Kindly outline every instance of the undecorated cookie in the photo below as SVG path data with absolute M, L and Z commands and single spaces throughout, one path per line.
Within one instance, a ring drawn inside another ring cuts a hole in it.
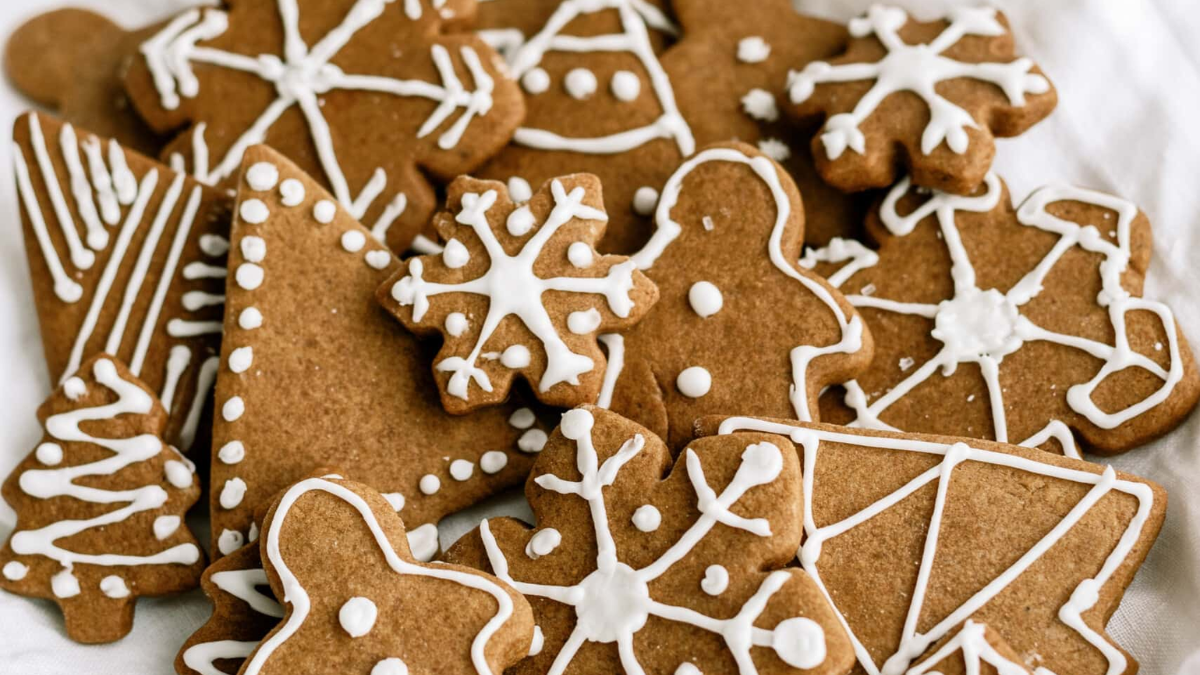
M 991 173 L 982 189 L 970 197 L 911 189 L 907 179 L 896 186 L 868 222 L 868 232 L 881 244 L 878 252 L 843 239 L 807 254 L 801 263 L 827 275 L 862 313 L 878 344 L 874 364 L 841 390 L 831 390 L 822 400 L 821 421 L 1000 440 L 1077 455 L 1076 440 L 1088 451 L 1104 454 L 1124 452 L 1161 436 L 1182 421 L 1200 398 L 1200 381 L 1190 347 L 1168 306 L 1141 296 L 1152 247 L 1149 219 L 1132 203 L 1107 194 L 1065 186 L 1044 186 L 1015 207 L 1002 181 Z
M 163 156 L 175 155 L 206 183 L 234 186 L 245 149 L 257 143 L 269 143 L 315 178 L 382 241 L 401 252 L 426 225 L 437 205 L 433 186 L 473 170 L 507 143 L 525 114 L 518 85 L 508 77 L 494 51 L 472 34 L 445 34 L 443 30 L 459 26 L 474 13 L 473 1 L 437 2 L 451 17 L 420 0 L 305 0 L 281 3 L 276 0 L 229 0 L 220 8 L 197 8 L 181 13 L 145 43 L 125 82 L 136 109 L 157 132 L 178 134 Z
M 602 335 L 610 363 L 599 403 L 645 425 L 677 451 L 691 438 L 693 421 L 704 415 L 733 411 L 814 420 L 820 391 L 870 364 L 873 345 L 862 318 L 828 282 L 797 264 L 804 243 L 805 211 L 797 188 L 780 166 L 758 150 L 738 143 L 706 147 L 684 162 L 667 181 L 655 215 L 655 234 L 632 259 L 659 288 L 660 302 L 641 323 L 622 335 Z
M 1007 643 L 1006 653 L 1029 671 L 1094 675 L 1133 675 L 1138 664 L 1103 631 L 1158 534 L 1166 512 L 1166 493 L 1154 483 L 1098 465 L 1037 450 L 990 442 L 745 418 L 703 421 L 700 434 L 772 433 L 787 436 L 795 443 L 804 469 L 804 540 L 799 561 L 832 602 L 850 634 L 859 662 L 853 673 L 929 673 L 936 663 L 938 672 L 959 673 L 953 653 L 936 654 L 944 646 L 969 639 L 980 646 L 966 622 L 987 624 L 992 645 Z
M 605 377 L 606 362 L 597 342 L 597 334 L 628 329 L 644 317 L 659 297 L 655 287 L 628 257 L 598 254 L 594 248 L 604 234 L 606 221 L 599 179 L 586 173 L 551 179 L 534 194 L 517 203 L 504 183 L 462 177 L 449 186 L 446 209 L 434 218 L 442 252 L 408 259 L 378 290 L 378 300 L 414 334 L 441 334 L 443 344 L 432 366 L 445 409 L 458 415 L 507 400 L 513 380 L 518 377 L 528 382 L 541 402 L 565 408 L 596 400 Z
M 306 479 L 289 488 L 274 504 L 264 523 L 261 556 L 274 596 L 284 598 L 285 618 L 251 654 L 239 673 L 243 675 L 264 675 L 312 672 L 347 672 L 392 675 L 407 673 L 499 674 L 525 656 L 533 639 L 533 620 L 528 602 L 507 584 L 487 574 L 461 566 L 418 563 L 410 553 L 401 519 L 383 496 L 364 485 L 332 477 Z
M 532 604 L 538 632 L 528 658 L 509 671 L 512 675 L 553 672 L 600 673 L 846 673 L 853 663 L 852 646 L 819 589 L 802 570 L 787 567 L 799 545 L 803 519 L 800 469 L 795 449 L 785 437 L 755 433 L 696 440 L 674 464 L 664 443 L 647 430 L 611 412 L 585 405 L 565 413 L 525 487 L 537 521 L 535 530 L 511 519 L 488 519 L 449 550 L 445 559 L 491 571 L 523 593 Z
M 78 375 L 67 379 L 37 412 L 46 433 L 34 452 L 19 464 L 4 482 L 2 496 L 17 514 L 16 527 L 0 552 L 0 588 L 20 595 L 51 600 L 63 611 L 67 635 L 77 642 L 93 644 L 117 641 L 132 629 L 135 601 L 140 596 L 161 596 L 185 591 L 198 585 L 206 561 L 183 517 L 201 494 L 193 465 L 162 439 L 168 416 L 151 390 L 111 356 L 102 354 L 84 364 Z
M 210 505 L 215 552 L 229 554 L 248 540 L 255 508 L 318 466 L 337 465 L 347 478 L 366 482 L 386 495 L 412 531 L 432 532 L 436 552 L 436 523 L 441 517 L 522 482 L 547 436 L 534 413 L 517 398 L 461 418 L 444 412 L 429 365 L 435 347 L 422 345 L 375 302 L 375 289 L 400 269 L 401 263 L 322 188 L 281 155 L 261 145 L 247 150 L 231 242 L 224 343 L 217 377 Z
M 811 142 L 818 169 L 827 182 L 845 191 L 889 187 L 906 168 L 916 185 L 968 195 L 983 182 L 995 154 L 994 138 L 1020 135 L 1047 116 L 1056 105 L 1057 95 L 1049 80 L 1029 58 L 1018 57 L 1007 18 L 993 7 L 954 7 L 945 19 L 928 22 L 914 21 L 903 8 L 878 4 L 850 23 L 851 40 L 845 52 L 836 58 L 798 66 L 788 77 L 788 112 L 804 123 L 824 119 L 824 126 Z
M 169 416 L 164 438 L 185 452 L 208 442 L 208 404 L 219 351 L 230 203 L 227 196 L 124 148 L 117 143 L 45 116 L 30 112 L 17 120 L 14 131 L 14 169 L 25 243 L 46 359 L 51 377 L 60 384 L 77 372 L 83 362 L 101 351 L 127 362 L 133 375 L 157 394 Z

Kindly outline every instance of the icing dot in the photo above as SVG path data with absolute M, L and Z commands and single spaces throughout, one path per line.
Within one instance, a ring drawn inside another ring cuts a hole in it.
M 528 206 L 522 206 L 510 213 L 506 221 L 506 228 L 509 233 L 514 236 L 522 236 L 529 232 L 532 228 L 535 222 L 534 216 Z
M 64 569 L 51 578 L 51 586 L 53 594 L 59 598 L 69 598 L 79 595 L 81 591 L 78 579 L 72 573 L 70 569 Z
M 676 384 L 679 392 L 690 398 L 699 398 L 707 394 L 711 390 L 712 381 L 710 373 L 702 367 L 692 366 L 681 372 L 677 378 Z
M 702 318 L 707 318 L 719 312 L 723 306 L 723 296 L 719 289 L 713 284 L 707 281 L 700 281 L 693 284 L 690 288 L 688 294 L 689 303 L 694 312 Z
M 537 453 L 542 451 L 548 439 L 547 434 L 543 431 L 539 429 L 529 429 L 518 439 L 517 446 L 520 451 L 528 453 Z
M 64 393 L 70 401 L 76 401 L 87 393 L 87 387 L 83 380 L 78 377 L 71 377 L 65 381 L 63 385 Z
M 247 538 L 250 543 L 256 542 L 259 536 L 259 531 L 257 523 L 252 523 L 248 533 L 248 537 Z
M 240 247 L 243 257 L 246 261 L 256 263 L 260 262 L 265 258 L 266 252 L 266 242 L 261 237 L 253 236 L 248 236 L 241 238 Z
M 782 661 L 795 668 L 802 669 L 815 668 L 825 661 L 827 649 L 823 628 L 813 620 L 802 617 L 794 617 L 780 623 L 774 628 L 771 647 Z
M 453 238 L 448 241 L 443 249 L 442 256 L 443 261 L 446 266 L 451 269 L 458 269 L 466 265 L 470 259 L 470 255 L 466 247 L 458 240 Z
M 703 591 L 709 595 L 716 596 L 722 593 L 728 588 L 729 578 L 728 570 L 723 566 L 714 564 L 706 568 L 705 575 L 700 584 Z
M 510 369 L 518 369 L 527 367 L 530 364 L 531 356 L 528 348 L 522 345 L 512 345 L 505 349 L 500 358 L 501 364 Z
M 249 199 L 242 202 L 239 207 L 239 214 L 244 222 L 252 224 L 260 224 L 266 221 L 270 215 L 269 210 L 264 202 L 258 199 Z
M 534 629 L 533 636 L 528 654 L 528 656 L 535 656 L 541 652 L 544 646 L 544 636 L 540 626 L 535 625 Z
M 547 72 L 543 69 L 539 67 L 535 67 L 524 74 L 521 79 L 521 84 L 527 92 L 534 95 L 543 93 L 548 90 L 550 83 L 550 78 Z
M 118 599 L 128 597 L 131 593 L 126 583 L 121 577 L 115 575 L 111 575 L 103 578 L 100 583 L 99 587 L 103 594 L 109 598 Z
M 285 206 L 292 207 L 300 205 L 304 200 L 306 195 L 304 186 L 299 180 L 293 179 L 285 179 L 280 186 L 281 201 Z
M 590 267 L 593 263 L 594 259 L 592 247 L 584 242 L 576 241 L 569 246 L 567 252 L 568 259 L 575 268 L 585 268 Z
M 449 469 L 450 476 L 459 482 L 468 480 L 472 475 L 474 471 L 474 464 L 468 460 L 458 459 L 452 462 Z
M 348 230 L 340 237 L 341 245 L 345 251 L 353 253 L 362 249 L 366 242 L 366 237 L 361 231 L 355 230 Z
M 408 669 L 405 663 L 398 658 L 393 657 L 384 659 L 375 664 L 371 670 L 370 675 L 408 675 Z
M 674 675 L 703 675 L 699 668 L 689 662 L 685 662 L 680 664 L 674 672 Z
M 181 517 L 174 515 L 164 515 L 156 518 L 152 526 L 153 532 L 156 538 L 161 541 L 171 536 L 177 531 L 181 524 Z
M 505 453 L 498 451 L 488 451 L 480 458 L 480 467 L 483 472 L 489 474 L 494 474 L 500 471 L 507 465 L 508 459 Z
M 441 485 L 441 481 L 437 476 L 430 474 L 426 474 L 419 480 L 419 488 L 422 493 L 426 495 L 432 495 L 438 492 Z
M 242 442 L 236 440 L 226 443 L 218 452 L 218 457 L 221 462 L 227 465 L 233 465 L 241 462 L 245 456 L 245 449 Z
M 387 267 L 391 261 L 391 256 L 387 251 L 379 250 L 373 250 L 365 253 L 365 260 L 368 265 L 374 269 L 381 270 Z
M 597 330 L 601 324 L 602 318 L 600 314 L 594 307 L 585 311 L 578 311 L 572 312 L 568 315 L 567 324 L 569 330 L 573 333 L 579 335 L 584 335 L 589 334 Z
M 244 537 L 241 532 L 228 529 L 224 529 L 218 539 L 218 549 L 224 556 L 232 553 L 243 546 L 244 542 Z
M 459 312 L 453 312 L 446 316 L 445 327 L 448 334 L 454 337 L 460 337 L 469 328 L 469 323 L 465 315 Z
M 222 408 L 222 416 L 225 421 L 231 422 L 235 421 L 241 417 L 245 410 L 245 405 L 243 399 L 238 396 L 234 396 L 225 402 Z
M 553 528 L 546 528 L 536 533 L 529 541 L 525 549 L 525 553 L 531 560 L 535 560 L 552 552 L 561 544 L 562 538 L 561 533 L 557 530 Z
M 659 192 L 650 186 L 641 186 L 635 193 L 632 204 L 635 213 L 642 216 L 648 216 L 653 213 L 659 199 Z
M 336 214 L 337 209 L 335 204 L 331 201 L 327 200 L 320 200 L 314 205 L 313 216 L 318 223 L 324 224 L 328 224 L 332 222 Z
M 245 495 L 247 488 L 246 483 L 240 478 L 235 477 L 226 481 L 223 486 L 219 499 L 221 507 L 227 510 L 235 508 L 241 503 Z
M 10 561 L 3 566 L 3 576 L 10 581 L 18 581 L 24 578 L 28 572 L 28 567 L 17 561 Z
M 777 121 L 779 114 L 775 97 L 768 91 L 758 88 L 753 88 L 741 98 L 742 108 L 747 115 L 756 120 L 770 122 Z
M 396 511 L 402 510 L 406 502 L 406 500 L 403 494 L 396 492 L 391 493 L 383 493 L 382 495 L 391 507 Z
M 47 466 L 55 466 L 62 462 L 63 455 L 63 451 L 61 446 L 55 443 L 49 442 L 38 445 L 36 452 L 36 457 L 38 461 Z
M 279 173 L 276 166 L 267 162 L 259 162 L 251 166 L 247 171 L 246 176 L 248 185 L 255 191 L 266 191 L 274 188 L 278 181 Z
M 744 63 L 758 63 L 764 61 L 769 55 L 771 51 L 769 44 L 759 36 L 751 36 L 742 39 L 738 42 L 737 51 L 737 59 Z
M 200 235 L 199 241 L 199 245 L 202 252 L 209 257 L 218 257 L 226 254 L 229 249 L 229 243 L 227 239 L 218 235 L 208 234 Z
M 253 349 L 249 346 L 244 346 L 233 350 L 230 354 L 228 361 L 230 370 L 235 373 L 242 373 L 249 369 L 253 361 Z
M 510 197 L 514 202 L 519 203 L 527 202 L 532 197 L 532 190 L 530 184 L 524 179 L 520 177 L 514 176 L 507 181 L 507 187 Z
M 568 411 L 562 415 L 560 429 L 564 437 L 570 440 L 576 441 L 581 439 L 590 432 L 594 424 L 594 418 L 587 410 L 575 409 Z
M 661 513 L 656 507 L 646 504 L 636 509 L 632 517 L 632 522 L 637 529 L 643 532 L 651 532 L 657 530 L 661 523 Z
M 164 471 L 167 481 L 173 486 L 179 489 L 185 489 L 193 486 L 193 474 L 191 469 L 187 465 L 180 461 L 176 460 L 168 460 L 164 466 Z
M 239 326 L 245 330 L 252 330 L 258 328 L 262 325 L 263 318 L 261 313 L 256 307 L 248 307 L 240 312 L 238 320 Z
M 243 263 L 238 266 L 235 275 L 236 283 L 242 288 L 246 290 L 254 290 L 261 286 L 264 278 L 264 272 L 263 268 L 253 263 Z
M 564 80 L 564 85 L 568 93 L 574 98 L 580 100 L 588 98 L 596 92 L 598 84 L 595 76 L 590 69 L 583 68 L 574 68 L 568 72 Z
M 613 95 L 619 100 L 628 102 L 636 99 L 640 92 L 641 82 L 637 75 L 632 72 L 625 70 L 619 70 L 613 74 L 610 84 Z
M 357 596 L 349 599 L 341 606 L 338 616 L 340 625 L 351 638 L 358 638 L 367 635 L 375 624 L 378 613 L 375 603 L 366 598 Z
M 439 549 L 438 531 L 436 525 L 428 523 L 407 532 L 407 540 L 413 557 L 419 561 L 428 562 L 435 557 Z
M 784 142 L 776 138 L 767 138 L 759 141 L 757 145 L 759 150 L 773 160 L 777 162 L 785 162 L 791 155 L 791 150 Z
M 532 410 L 526 407 L 522 407 L 513 412 L 510 416 L 508 421 L 511 426 L 518 429 L 529 429 L 535 423 L 536 418 Z

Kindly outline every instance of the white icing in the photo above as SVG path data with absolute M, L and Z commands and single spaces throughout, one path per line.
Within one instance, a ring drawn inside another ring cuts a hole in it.
M 495 474 L 502 470 L 508 463 L 508 457 L 504 452 L 492 450 L 485 453 L 480 459 L 480 467 L 483 472 L 487 474 Z
M 653 188 L 648 186 L 642 186 L 636 190 L 633 198 L 632 205 L 634 212 L 641 216 L 649 216 L 653 214 L 657 203 L 659 199 L 659 192 Z
M 567 320 L 567 326 L 571 333 L 582 335 L 593 333 L 598 329 L 602 321 L 600 313 L 593 307 L 585 311 L 576 311 L 569 314 Z
M 522 345 L 510 345 L 500 356 L 500 361 L 506 368 L 515 369 L 519 369 L 527 367 L 530 363 L 531 359 L 531 355 L 528 349 Z
M 160 541 L 167 539 L 177 532 L 182 522 L 180 516 L 174 515 L 164 515 L 156 518 L 153 523 L 152 528 L 155 537 Z
M 223 555 L 229 555 L 244 545 L 244 536 L 241 532 L 228 529 L 224 529 L 218 539 L 218 550 Z
M 594 73 L 590 69 L 577 67 L 569 71 L 564 79 L 564 85 L 568 93 L 574 98 L 578 100 L 582 100 L 590 97 L 597 91 L 598 83 Z
M 225 301 L 225 296 L 213 294 L 203 291 L 188 291 L 183 294 L 182 299 L 182 303 L 185 309 L 190 312 L 194 312 L 206 307 L 223 305 Z
M 188 280 L 195 280 L 211 278 L 216 279 L 225 279 L 227 272 L 227 268 L 197 261 L 187 264 L 183 271 L 183 277 Z
M 127 584 L 121 577 L 114 575 L 110 575 L 103 578 L 100 583 L 99 587 L 102 593 L 109 598 L 118 599 L 124 598 L 130 596 L 130 590 Z
M 221 413 L 224 420 L 228 422 L 233 422 L 240 418 L 245 411 L 245 404 L 243 399 L 239 396 L 233 396 L 223 404 Z
M 535 67 L 526 72 L 520 79 L 522 85 L 527 93 L 535 95 L 543 93 L 549 89 L 551 83 L 548 73 L 541 68 Z
M 245 496 L 247 489 L 246 483 L 240 478 L 235 477 L 226 481 L 223 486 L 219 498 L 220 505 L 223 509 L 230 510 L 235 508 L 241 504 Z
M 450 269 L 458 269 L 466 265 L 470 259 L 470 254 L 464 245 L 456 239 L 451 238 L 445 245 L 442 252 L 443 263 Z
M 437 555 L 439 548 L 438 530 L 434 523 L 426 523 L 407 532 L 407 538 L 412 555 L 417 561 L 427 562 L 432 560 Z
M 553 528 L 546 528 L 540 530 L 532 536 L 526 546 L 525 551 L 528 558 L 535 560 L 551 553 L 562 543 L 562 536 L 560 532 Z
M 336 205 L 332 201 L 326 200 L 320 200 L 314 205 L 313 214 L 314 219 L 319 223 L 323 224 L 327 224 L 331 223 L 336 215 L 337 211 Z
M 248 307 L 240 312 L 238 319 L 239 327 L 245 330 L 252 330 L 261 327 L 263 318 L 261 313 L 256 307 Z
M 539 429 L 533 428 L 524 432 L 518 440 L 517 445 L 519 450 L 526 453 L 538 453 L 542 451 L 548 439 L 547 433 Z
M 220 257 L 226 255 L 230 247 L 228 239 L 219 235 L 209 234 L 202 234 L 199 239 L 199 247 L 204 254 L 210 257 Z
M 535 625 L 528 656 L 535 656 L 541 652 L 544 646 L 544 635 L 539 625 Z
M 383 493 L 382 495 L 384 498 L 394 510 L 398 512 L 403 509 L 406 502 L 404 495 L 400 493 Z
M 82 296 L 82 286 L 72 279 L 66 271 L 49 235 L 49 230 L 33 187 L 28 166 L 20 146 L 14 143 L 13 148 L 14 172 L 22 204 L 54 283 L 54 292 L 59 299 L 67 303 L 77 302 Z
M 784 142 L 776 138 L 765 138 L 758 141 L 757 146 L 761 152 L 777 162 L 786 162 L 791 156 L 791 149 Z
M 986 626 L 967 619 L 958 633 L 924 661 L 914 666 L 907 671 L 906 675 L 933 675 L 936 671 L 930 670 L 956 651 L 961 652 L 967 672 L 977 673 L 984 672 L 982 665 L 986 663 L 992 666 L 999 675 L 1022 675 L 1028 673 L 1029 669 L 1026 664 L 1011 661 L 994 648 L 988 641 L 986 635 Z M 1045 675 L 1051 671 L 1040 667 L 1035 671 L 1035 675 Z
M 182 461 L 176 460 L 168 460 L 164 466 L 164 476 L 171 485 L 179 489 L 185 489 L 189 487 L 193 484 L 193 471 L 189 466 Z
M 234 349 L 230 353 L 228 363 L 230 370 L 235 373 L 242 373 L 248 370 L 251 366 L 253 362 L 253 349 L 250 345 Z
M 408 675 L 409 672 L 407 666 L 401 659 L 394 657 L 390 657 L 377 662 L 372 668 L 370 675 Z
M 737 46 L 737 60 L 744 63 L 759 63 L 766 60 L 769 56 L 771 51 L 771 47 L 762 37 L 756 36 L 752 36 L 740 39 Z
M 392 262 L 392 256 L 388 251 L 378 250 L 371 250 L 365 254 L 364 259 L 369 266 L 378 270 L 383 270 Z
M 253 611 L 265 616 L 275 618 L 282 618 L 284 614 L 283 608 L 273 596 L 260 592 L 258 588 L 270 586 L 267 575 L 263 568 L 255 568 L 242 570 L 227 570 L 213 573 L 209 579 L 217 588 L 247 604 Z
M 690 662 L 682 662 L 676 669 L 673 675 L 704 675 L 700 669 Z
M 251 189 L 256 191 L 263 192 L 273 189 L 279 181 L 279 173 L 278 169 L 274 164 L 267 162 L 257 162 L 246 170 L 246 180 Z
M 618 100 L 629 102 L 637 99 L 640 93 L 641 85 L 641 81 L 635 73 L 625 70 L 617 70 L 611 78 L 610 87 L 613 94 Z
M 182 657 L 184 664 L 201 675 L 226 675 L 226 673 L 216 668 L 215 661 L 223 659 L 243 659 L 249 656 L 258 645 L 258 641 L 217 640 L 217 641 L 198 643 L 189 647 L 183 652 Z
M 466 332 L 469 327 L 469 321 L 463 313 L 459 312 L 451 312 L 447 317 L 445 321 L 445 328 L 448 334 L 454 337 L 460 337 Z
M 340 239 L 341 245 L 345 251 L 353 253 L 361 250 L 366 243 L 366 236 L 360 230 L 348 230 L 342 234 Z
M 529 429 L 536 423 L 536 417 L 532 410 L 526 407 L 522 407 L 514 411 L 510 416 L 508 421 L 511 426 L 518 429 Z
M 84 222 L 87 246 L 96 251 L 102 250 L 108 245 L 108 234 L 103 225 L 92 196 L 92 186 L 82 162 L 78 141 L 73 127 L 69 124 L 63 124 L 60 131 L 60 144 L 63 158 L 68 170 L 69 184 L 77 209 Z
M 52 576 L 51 581 L 51 589 L 53 594 L 58 598 L 69 598 L 77 596 L 81 593 L 81 588 L 77 577 L 75 577 L 69 567 L 64 567 L 61 571 Z
M 690 398 L 699 398 L 704 396 L 711 390 L 712 378 L 708 370 L 699 366 L 692 366 L 683 370 L 677 377 L 676 386 L 680 393 Z
M 269 218 L 270 214 L 269 209 L 263 201 L 256 198 L 251 198 L 240 203 L 239 210 L 239 214 L 242 221 L 251 224 L 262 224 Z
M 658 529 L 661 523 L 661 513 L 656 507 L 648 504 L 639 507 L 635 511 L 631 519 L 635 527 L 642 532 L 652 532 Z
M 304 202 L 306 195 L 306 191 L 303 184 L 299 180 L 292 178 L 284 180 L 280 185 L 279 189 L 281 198 L 281 202 L 284 206 L 293 207 L 298 206 Z
M 201 415 L 204 409 L 208 393 L 213 389 L 221 358 L 217 356 L 211 356 L 202 363 L 196 383 L 191 405 L 180 433 L 181 446 L 185 449 L 190 449 L 194 441 Z
M 536 223 L 534 216 L 528 206 L 521 206 L 510 213 L 506 221 L 506 228 L 509 234 L 516 236 L 524 236 L 533 228 Z
M 183 375 L 190 366 L 192 355 L 191 349 L 183 345 L 173 345 L 169 353 L 166 365 L 167 369 L 162 390 L 159 397 L 166 412 L 170 413 L 174 406 L 174 401 L 179 382 Z
M 706 567 L 705 574 L 699 585 L 706 594 L 713 596 L 717 596 L 721 594 L 728 588 L 729 580 L 729 572 L 724 566 L 717 564 Z
M 474 469 L 474 464 L 468 460 L 458 459 L 451 462 L 449 469 L 449 473 L 454 480 L 462 482 L 467 480 L 473 475 Z
M 257 236 L 243 236 L 239 244 L 243 257 L 247 262 L 256 263 L 262 262 L 265 258 L 267 249 L 265 240 Z
M 338 615 L 339 622 L 344 631 L 352 638 L 359 638 L 368 634 L 376 622 L 378 610 L 374 602 L 364 597 L 357 596 L 351 598 L 344 603 L 340 609 Z
M 594 261 L 594 256 L 592 247 L 588 244 L 577 240 L 568 246 L 567 254 L 569 262 L 577 268 L 585 269 L 591 266 Z
M 694 312 L 702 318 L 707 318 L 719 312 L 723 306 L 723 297 L 719 289 L 709 281 L 700 281 L 695 283 L 689 288 L 688 297 L 689 303 Z
M 432 474 L 425 474 L 419 481 L 418 485 L 421 492 L 426 495 L 432 495 L 438 492 L 441 486 L 441 482 L 438 477 Z
M 238 286 L 246 290 L 254 290 L 261 286 L 264 279 L 264 271 L 262 267 L 253 263 L 242 263 L 237 268 L 235 274 L 235 280 Z
M 17 561 L 8 561 L 3 568 L 3 576 L 10 581 L 19 581 L 25 578 L 28 572 L 28 567 L 24 564 Z
M 507 182 L 507 188 L 510 199 L 517 204 L 526 203 L 532 196 L 532 189 L 528 181 L 520 177 L 515 176 L 509 178 Z
M 95 261 L 95 254 L 86 248 L 80 238 L 68 204 L 64 196 L 56 174 L 54 165 L 49 154 L 38 116 L 31 113 L 28 117 L 30 132 L 30 141 L 43 181 L 47 195 L 50 199 L 53 211 L 63 233 L 71 262 L 77 268 L 81 270 L 90 269 Z
M 38 446 L 35 454 L 38 461 L 47 466 L 55 466 L 61 463 L 63 456 L 63 450 L 60 444 L 50 442 L 45 442 Z
M 774 122 L 778 120 L 779 114 L 776 100 L 772 92 L 759 88 L 753 88 L 741 98 L 742 108 L 747 115 L 756 120 L 764 122 Z

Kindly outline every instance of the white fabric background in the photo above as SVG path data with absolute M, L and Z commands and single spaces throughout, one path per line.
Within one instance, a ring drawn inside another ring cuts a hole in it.
M 1200 344 L 1200 188 L 1200 39 L 1200 6 L 1192 0 L 1001 0 L 1014 26 L 1021 50 L 1036 59 L 1057 85 L 1061 103 L 1050 119 L 1019 139 L 1001 142 L 997 166 L 1019 199 L 1044 182 L 1068 182 L 1108 191 L 1134 200 L 1152 217 L 1156 253 L 1146 293 L 1169 303 L 1195 344 Z M 1171 494 L 1166 527 L 1110 625 L 1111 634 L 1139 659 L 1146 675 L 1200 674 L 1200 415 L 1163 440 L 1115 460 L 1116 467 L 1161 482 Z M 65 639 L 58 611 L 51 605 L 0 593 L 0 673 L 69 675 L 168 674 L 178 646 L 208 616 L 208 606 L 198 590 L 181 598 L 139 601 L 133 633 L 117 645 L 82 647 Z M 5 475 L 34 447 L 41 434 L 34 412 L 51 388 L 43 362 L 12 183 L 8 128 L 26 105 L 6 84 L 0 93 L 0 209 L 7 225 L 0 228 L 0 411 L 0 476 Z M 75 4 L 100 8 L 129 26 L 139 26 L 195 3 L 187 0 L 76 0 Z M 0 34 L 6 35 L 28 17 L 61 4 L 53 0 L 3 0 L 0 4 Z M 796 0 L 804 10 L 844 21 L 869 5 L 871 0 Z M 477 508 L 442 524 L 443 544 L 451 542 L 476 522 L 485 509 Z M 920 18 L 932 17 L 957 0 L 897 0 Z M 13 511 L 0 501 L 0 537 L 7 538 L 16 521 Z M 519 500 L 508 499 L 499 509 L 520 512 Z

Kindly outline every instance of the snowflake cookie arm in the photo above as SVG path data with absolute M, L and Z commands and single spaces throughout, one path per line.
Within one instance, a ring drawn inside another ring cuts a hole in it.
M 381 304 L 415 333 L 440 333 L 444 340 L 433 366 L 446 410 L 458 414 L 505 400 L 515 375 L 529 381 L 541 402 L 563 407 L 594 400 L 600 389 L 607 362 L 596 341 L 599 333 L 627 329 L 643 317 L 657 299 L 657 289 L 627 257 L 597 254 L 595 245 L 603 235 L 606 218 L 602 206 L 599 181 L 593 176 L 582 174 L 550 180 L 526 203 L 514 203 L 502 183 L 461 178 L 449 187 L 448 210 L 434 220 L 444 247 L 440 254 L 414 257 L 378 289 Z
M 800 120 L 825 119 L 824 127 L 813 140 L 813 152 L 823 179 L 846 192 L 888 186 L 895 182 L 901 167 L 907 168 L 916 185 L 967 195 L 983 181 L 994 156 L 994 138 L 1019 135 L 1048 115 L 1057 103 L 1055 88 L 1030 59 L 1017 56 L 1007 18 L 993 7 L 955 8 L 944 20 L 918 23 L 897 7 L 876 5 L 850 23 L 852 39 L 846 52 L 835 60 L 814 62 L 788 75 L 789 111 Z

